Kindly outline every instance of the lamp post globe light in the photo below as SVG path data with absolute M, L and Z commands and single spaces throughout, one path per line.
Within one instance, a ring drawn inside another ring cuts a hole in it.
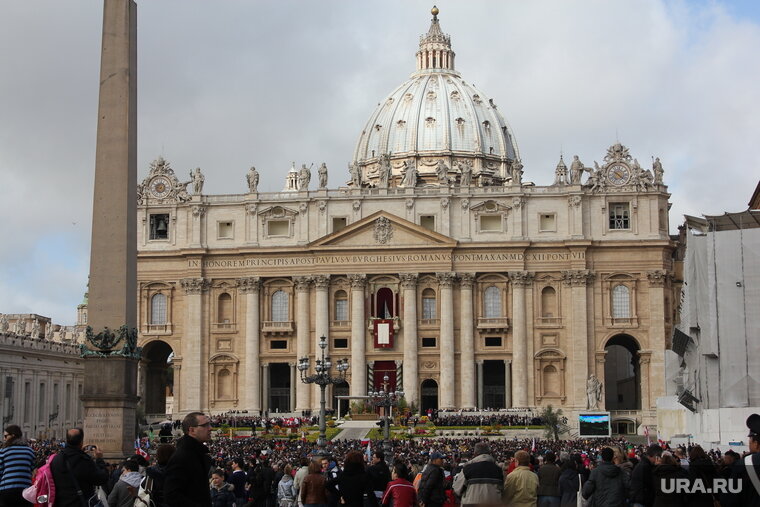
M 386 462 L 392 463 L 392 447 L 390 441 L 390 426 L 392 421 L 391 412 L 392 407 L 398 406 L 400 401 L 404 396 L 404 392 L 398 390 L 394 391 L 389 391 L 389 377 L 386 373 L 383 378 L 383 382 L 379 391 L 370 391 L 368 394 L 369 402 L 376 407 L 384 407 L 382 423 L 384 444 L 383 445 Z
M 338 376 L 332 377 L 330 371 L 333 365 L 329 357 L 326 357 L 325 352 L 327 345 L 327 340 L 325 336 L 321 336 L 319 346 L 321 350 L 321 358 L 316 360 L 315 373 L 311 375 L 306 374 L 310 367 L 310 359 L 307 357 L 300 358 L 297 367 L 300 372 L 301 381 L 307 384 L 317 384 L 320 388 L 319 436 L 317 442 L 320 449 L 324 449 L 326 442 L 326 402 L 325 395 L 326 387 L 331 384 L 339 384 L 345 382 L 346 376 L 346 372 L 349 368 L 348 359 L 341 359 L 337 361 L 335 365 L 338 372 Z

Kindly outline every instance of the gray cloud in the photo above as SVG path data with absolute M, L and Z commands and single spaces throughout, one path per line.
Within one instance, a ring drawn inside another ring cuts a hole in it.
M 439 1 L 441 27 L 452 36 L 459 71 L 494 100 L 515 131 L 529 180 L 548 185 L 561 151 L 569 158 L 576 153 L 589 165 L 618 137 L 644 165 L 653 155 L 661 157 L 672 194 L 671 229 L 687 214 L 717 213 L 744 209 L 758 178 L 755 141 L 760 135 L 760 111 L 756 90 L 760 69 L 754 63 L 760 42 L 758 19 L 739 17 L 718 2 L 612 1 L 470 2 Z M 428 29 L 430 2 L 404 0 L 345 2 L 163 0 L 139 3 L 139 174 L 146 175 L 150 161 L 163 153 L 181 176 L 199 165 L 206 175 L 206 192 L 242 193 L 246 168 L 255 164 L 262 174 L 261 190 L 281 190 L 289 163 L 328 163 L 331 187 L 344 183 L 357 136 L 376 104 L 413 71 L 418 37 Z M 72 323 L 87 281 L 102 7 L 90 0 L 6 0 L 0 18 L 0 196 L 0 312 L 35 312 L 52 316 L 57 322 Z

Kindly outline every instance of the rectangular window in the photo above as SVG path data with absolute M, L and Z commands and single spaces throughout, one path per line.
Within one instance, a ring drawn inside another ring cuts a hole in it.
M 485 346 L 488 347 L 501 347 L 502 345 L 502 338 L 500 337 L 486 337 L 485 340 Z
M 335 321 L 348 321 L 348 299 L 339 299 L 335 301 Z
M 434 337 L 423 337 L 422 340 L 422 347 L 436 347 L 436 338 Z
M 270 343 L 270 349 L 275 350 L 280 350 L 287 349 L 288 344 L 287 340 L 272 340 Z
M 346 217 L 333 217 L 332 220 L 332 232 L 337 232 L 343 229 L 347 226 L 347 221 Z
M 552 232 L 556 231 L 556 215 L 552 213 L 553 214 L 539 214 L 539 230 L 542 232 Z
M 423 297 L 422 302 L 422 319 L 436 319 L 436 299 L 433 297 Z
M 609 230 L 623 230 L 630 229 L 629 203 L 609 203 Z
M 435 231 L 435 215 L 421 215 L 420 218 L 420 224 L 422 227 L 431 231 Z
M 218 222 L 218 239 L 233 239 L 233 221 L 225 221 L 223 222 Z
M 481 232 L 498 232 L 502 231 L 502 215 L 484 215 L 479 218 Z
M 150 231 L 149 238 L 152 240 L 161 240 L 168 239 L 169 219 L 169 214 L 150 214 Z
M 268 236 L 288 236 L 290 228 L 290 220 L 271 220 L 267 222 L 267 232 Z
M 346 338 L 335 338 L 333 341 L 333 348 L 340 348 L 344 349 L 348 348 L 348 339 Z

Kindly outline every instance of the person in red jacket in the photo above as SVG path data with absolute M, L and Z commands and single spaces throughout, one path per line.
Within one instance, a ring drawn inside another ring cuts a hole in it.
M 382 500 L 382 505 L 393 507 L 412 507 L 416 506 L 416 491 L 412 483 L 408 480 L 409 472 L 405 464 L 401 462 L 397 462 L 393 467 L 391 473 L 392 481 L 387 484 Z

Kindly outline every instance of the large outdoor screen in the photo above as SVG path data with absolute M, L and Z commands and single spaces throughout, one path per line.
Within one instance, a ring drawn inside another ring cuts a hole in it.
M 583 414 L 579 414 L 579 436 L 583 438 L 588 437 L 609 437 L 611 434 L 610 417 L 609 413 L 593 413 Z

